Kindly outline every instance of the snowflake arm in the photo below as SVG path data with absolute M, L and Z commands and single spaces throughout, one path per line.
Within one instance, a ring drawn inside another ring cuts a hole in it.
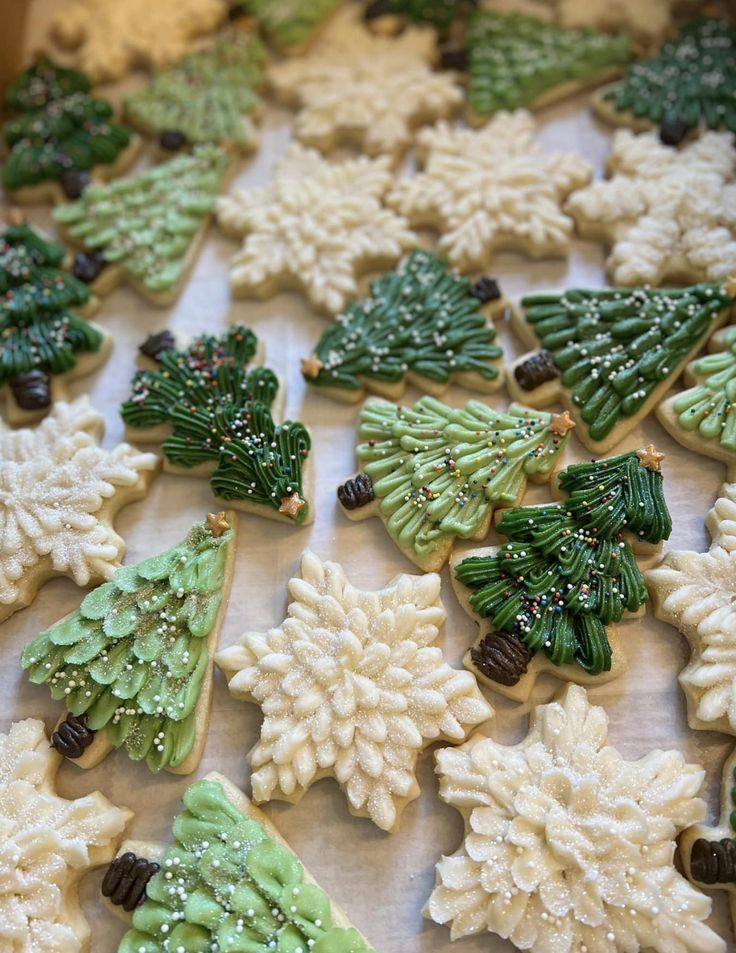
M 602 708 L 592 707 L 583 688 L 570 685 L 556 702 L 536 708 L 526 740 L 509 748 L 477 734 L 458 749 L 442 749 L 436 754 L 441 797 L 462 812 L 466 827 L 464 843 L 454 855 L 442 858 L 437 866 L 437 882 L 424 914 L 439 923 L 451 923 L 452 939 L 486 930 L 511 940 L 519 949 L 545 953 L 561 953 L 585 948 L 591 953 L 622 953 L 649 949 L 665 953 L 722 953 L 725 943 L 703 923 L 710 912 L 710 900 L 675 871 L 672 858 L 678 833 L 704 816 L 705 803 L 697 797 L 705 773 L 698 765 L 686 764 L 678 751 L 655 751 L 635 762 L 626 761 L 607 742 L 607 718 Z
M 417 756 L 430 743 L 441 738 L 461 741 L 470 729 L 492 715 L 471 674 L 451 669 L 434 643 L 446 616 L 439 597 L 441 579 L 435 574 L 420 576 L 401 575 L 380 592 L 365 592 L 352 587 L 339 564 L 322 562 L 310 552 L 303 555 L 300 575 L 290 580 L 288 616 L 281 626 L 264 633 L 246 633 L 236 645 L 219 653 L 215 661 L 228 677 L 230 692 L 237 698 L 261 704 L 265 714 L 260 739 L 249 755 L 255 801 L 261 802 L 276 798 L 296 801 L 317 779 L 333 775 L 345 792 L 351 812 L 368 817 L 384 830 L 395 829 L 402 807 L 419 795 L 415 771 Z

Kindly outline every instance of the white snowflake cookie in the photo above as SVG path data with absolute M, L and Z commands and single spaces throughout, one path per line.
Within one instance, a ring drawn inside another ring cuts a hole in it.
M 41 584 L 52 575 L 69 575 L 80 587 L 107 580 L 113 575 L 125 550 L 124 542 L 112 528 L 113 517 L 123 505 L 143 496 L 160 463 L 154 454 L 140 452 L 128 444 L 120 444 L 110 450 L 98 446 L 104 430 L 104 418 L 92 408 L 86 396 L 71 403 L 57 402 L 38 428 L 0 432 L 0 621 L 31 602 Z
M 736 483 L 723 484 L 719 498 L 706 517 L 705 524 L 713 539 L 708 552 L 669 551 L 660 564 L 644 573 L 656 616 L 677 628 L 687 639 L 692 651 L 690 662 L 678 676 L 687 700 L 688 723 L 691 728 L 721 731 L 736 736 Z
M 673 864 L 676 835 L 705 816 L 705 804 L 697 795 L 705 775 L 700 766 L 686 763 L 678 751 L 654 751 L 637 761 L 627 761 L 607 743 L 608 720 L 603 708 L 591 706 L 584 688 L 569 685 L 557 701 L 535 708 L 527 737 L 516 746 L 503 746 L 479 734 L 458 748 L 441 749 L 436 755 L 441 799 L 460 810 L 465 822 L 465 839 L 457 852 L 438 861 L 436 885 L 424 913 L 437 923 L 451 923 L 452 939 L 487 931 L 511 940 L 520 949 L 543 953 L 724 953 L 725 943 L 703 921 L 710 915 L 711 901 L 677 872 Z
M 217 215 L 220 225 L 231 235 L 245 238 L 241 249 L 233 258 L 230 276 L 231 289 L 235 294 L 266 299 L 281 289 L 297 288 L 305 293 L 314 307 L 332 314 L 340 313 L 348 297 L 358 294 L 357 277 L 363 271 L 387 268 L 396 263 L 404 251 L 418 244 L 405 219 L 382 206 L 382 199 L 392 184 L 389 159 L 361 157 L 331 164 L 317 152 L 294 143 L 277 166 L 271 183 L 265 187 L 237 190 L 217 201 Z
M 574 193 L 567 202 L 566 209 L 573 217 L 581 236 L 609 244 L 612 250 L 605 265 L 612 283 L 628 286 L 644 284 L 660 285 L 666 281 L 688 284 L 725 279 L 736 271 L 736 149 L 730 132 L 706 132 L 698 139 L 678 149 L 661 143 L 655 131 L 636 134 L 623 128 L 615 133 L 607 168 L 609 178 Z
M 562 202 L 574 190 L 589 182 L 593 171 L 588 162 L 573 154 L 546 153 L 535 140 L 536 125 L 529 111 L 499 112 L 483 129 L 467 130 L 442 121 L 418 134 L 418 159 L 424 170 L 397 183 L 387 201 L 416 227 L 432 227 L 441 232 L 438 247 L 456 268 L 465 271 L 486 268 L 495 250 L 519 250 L 534 258 L 551 256 L 564 257 L 569 254 L 573 222 L 561 209 Z
M 414 127 L 451 115 L 462 102 L 462 93 L 451 72 L 433 72 L 430 64 L 435 54 L 435 38 L 432 29 L 409 27 L 400 36 L 389 38 L 377 36 L 365 28 L 352 5 L 344 8 L 336 15 L 307 56 L 273 65 L 268 72 L 271 88 L 281 101 L 300 108 L 293 129 L 301 142 L 327 152 L 340 144 L 358 145 L 370 155 L 385 154 L 398 158 L 411 142 Z
M 302 557 L 300 575 L 289 581 L 290 602 L 285 622 L 265 633 L 246 632 L 237 644 L 217 654 L 216 663 L 228 677 L 231 695 L 261 705 L 264 715 L 260 740 L 249 753 L 253 797 L 257 804 L 276 798 L 296 802 L 315 781 L 333 775 L 345 792 L 351 813 L 368 817 L 384 831 L 397 828 L 402 808 L 420 794 L 415 775 L 417 757 L 426 746 L 438 740 L 462 741 L 470 730 L 494 714 L 480 693 L 474 675 L 449 667 L 435 642 L 445 619 L 438 574 L 400 575 L 381 591 L 362 591 L 349 584 L 341 567 L 307 552 Z
M 41 720 L 28 719 L 13 724 L 7 734 L 0 734 L 0 947 L 4 953 L 85 953 L 90 947 L 90 932 L 79 905 L 77 883 L 87 870 L 111 861 L 132 813 L 115 806 L 98 792 L 70 801 L 55 794 L 54 778 L 63 758 L 50 747 Z

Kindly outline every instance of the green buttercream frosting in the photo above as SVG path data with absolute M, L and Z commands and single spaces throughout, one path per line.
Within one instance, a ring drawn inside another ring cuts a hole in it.
M 294 518 L 295 523 L 302 523 L 309 512 L 302 488 L 302 469 L 311 445 L 309 434 L 301 423 L 289 421 L 276 425 L 270 409 L 278 389 L 277 377 L 269 369 L 248 370 L 247 365 L 256 353 L 257 341 L 250 329 L 236 325 L 220 336 L 201 335 L 185 350 L 172 349 L 161 353 L 158 369 L 138 372 L 133 381 L 133 395 L 122 407 L 122 417 L 130 427 L 148 428 L 168 423 L 174 431 L 161 445 L 166 459 L 178 466 L 190 468 L 210 461 L 215 468 L 210 480 L 214 494 L 225 500 L 245 501 L 278 511 L 284 498 L 298 494 L 304 504 Z
M 45 239 L 28 224 L 9 227 L 0 233 L 0 385 L 20 373 L 38 369 L 53 374 L 60 374 L 74 368 L 77 353 L 98 351 L 102 342 L 102 335 L 86 321 L 74 314 L 72 308 L 85 305 L 89 299 L 89 292 L 86 286 L 61 268 L 64 255 L 63 247 Z
M 371 380 L 388 383 L 401 382 L 409 372 L 440 384 L 446 384 L 453 375 L 473 373 L 488 381 L 497 380 L 502 351 L 495 343 L 496 331 L 481 312 L 479 300 L 470 294 L 471 282 L 449 269 L 445 262 L 425 250 L 411 252 L 396 271 L 389 272 L 371 283 L 369 297 L 351 303 L 319 340 L 314 353 L 322 365 L 316 378 L 308 378 L 309 382 L 318 386 L 357 390 Z
M 227 154 L 216 146 L 199 146 L 189 155 L 182 155 L 135 176 L 88 188 L 80 200 L 55 209 L 54 217 L 67 231 L 71 237 L 88 249 L 96 249 L 102 252 L 107 262 L 115 263 L 151 292 L 167 291 L 181 278 L 193 240 L 213 208 L 228 162 Z
M 559 294 L 533 294 L 522 299 L 525 317 L 543 348 L 551 352 L 561 375 L 562 386 L 568 391 L 592 439 L 603 440 L 621 420 L 636 415 L 656 388 L 669 379 L 674 379 L 678 366 L 691 350 L 708 337 L 716 320 L 733 301 L 721 284 L 714 283 L 674 289 L 612 288 L 589 290 L 571 289 Z
M 414 22 L 428 22 L 439 28 L 445 28 L 450 26 L 452 22 L 465 15 L 476 5 L 477 0 L 384 0 L 383 6 L 387 13 L 403 17 Z
M 300 47 L 309 42 L 322 24 L 340 5 L 340 0 L 230 0 L 233 6 L 241 7 L 248 13 L 256 18 L 265 37 L 279 49 L 286 52 Z
M 230 528 L 217 537 L 202 523 L 195 524 L 183 542 L 163 554 L 117 570 L 112 580 L 91 591 L 75 613 L 40 634 L 23 652 L 22 664 L 34 684 L 48 684 L 53 698 L 62 701 L 75 716 L 86 712 L 89 729 L 105 729 L 114 747 L 123 746 L 133 760 L 144 760 L 152 771 L 181 764 L 193 748 L 196 736 L 195 709 L 210 661 L 207 643 L 221 605 L 228 550 L 234 535 Z
M 126 115 L 149 133 L 176 131 L 183 133 L 190 145 L 210 142 L 227 145 L 231 143 L 245 149 L 253 148 L 255 141 L 255 129 L 249 116 L 260 103 L 254 91 L 260 85 L 265 54 L 256 35 L 234 28 L 218 36 L 210 46 L 192 53 L 170 68 L 157 74 L 148 86 L 128 96 L 125 101 Z
M 700 16 L 683 25 L 676 36 L 664 44 L 655 56 L 632 64 L 625 78 L 606 91 L 604 98 L 618 111 L 629 113 L 658 125 L 669 115 L 691 128 L 703 122 L 710 129 L 726 128 L 736 133 L 736 30 L 728 21 Z
M 357 457 L 371 481 L 389 532 L 399 545 L 425 560 L 452 537 L 469 538 L 478 532 L 497 505 L 516 501 L 531 476 L 539 477 L 549 473 L 568 440 L 550 431 L 551 415 L 512 404 L 507 412 L 499 412 L 478 401 L 469 402 L 463 409 L 455 409 L 426 396 L 410 408 L 376 400 L 367 401 L 361 413 Z
M 149 881 L 144 902 L 133 913 L 133 927 L 123 936 L 118 953 L 228 953 L 371 953 L 356 930 L 333 927 L 331 901 L 319 887 L 305 882 L 302 865 L 289 849 L 271 839 L 262 825 L 245 817 L 230 803 L 220 783 L 205 780 L 193 783 L 182 798 L 186 809 L 173 823 L 174 844 L 166 851 L 159 872 Z
M 489 115 L 499 110 L 529 106 L 549 90 L 568 82 L 587 83 L 612 66 L 624 66 L 631 58 L 630 40 L 626 35 L 613 36 L 599 31 L 565 29 L 522 14 L 500 14 L 483 11 L 475 14 L 470 20 L 467 34 L 469 85 L 468 99 L 473 112 L 479 115 Z
M 69 170 L 87 171 L 96 165 L 107 165 L 115 162 L 121 152 L 130 143 L 130 130 L 125 126 L 111 122 L 113 110 L 108 102 L 91 96 L 89 80 L 81 73 L 57 66 L 45 56 L 18 77 L 6 94 L 5 101 L 9 112 L 20 114 L 5 123 L 3 134 L 9 153 L 2 165 L 2 185 L 9 190 L 58 179 Z
M 736 365 L 736 328 L 729 330 L 725 337 L 723 350 L 700 358 L 691 366 L 701 383 L 679 394 L 672 405 L 679 424 L 685 431 L 696 431 L 703 439 L 716 442 L 725 450 L 736 453 Z
M 506 510 L 496 529 L 509 540 L 493 555 L 466 558 L 455 568 L 458 580 L 473 591 L 470 601 L 476 613 L 489 619 L 495 628 L 517 635 L 532 651 L 543 650 L 556 665 L 576 662 L 593 676 L 611 669 L 611 649 L 606 633 L 606 625 L 620 620 L 624 611 L 636 611 L 647 599 L 647 591 L 632 550 L 623 534 L 625 529 L 639 539 L 656 544 L 670 536 L 671 522 L 664 497 L 661 472 L 642 465 L 636 451 L 604 460 L 570 466 L 560 476 L 559 485 L 569 495 L 565 502 Z

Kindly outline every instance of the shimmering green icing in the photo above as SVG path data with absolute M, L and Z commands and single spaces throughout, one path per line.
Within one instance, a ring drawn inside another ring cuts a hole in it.
M 298 48 L 307 43 L 322 24 L 339 6 L 340 0 L 237 0 L 237 5 L 242 7 L 256 18 L 265 37 L 279 49 L 285 51 Z
M 416 22 L 428 22 L 439 28 L 448 27 L 454 21 L 466 14 L 473 8 L 477 0 L 385 0 L 385 9 L 389 13 L 405 17 L 409 20 Z
M 357 390 L 361 388 L 363 379 L 392 383 L 401 381 L 410 372 L 438 383 L 447 383 L 454 374 L 473 373 L 488 381 L 497 380 L 502 351 L 495 343 L 495 330 L 479 309 L 479 300 L 469 295 L 470 281 L 448 268 L 445 262 L 426 251 L 418 250 L 411 253 L 397 269 L 373 281 L 367 298 L 350 303 L 337 322 L 325 331 L 315 349 L 315 356 L 324 364 L 316 378 L 307 378 L 313 385 Z
M 674 289 L 633 288 L 571 289 L 559 294 L 534 294 L 521 299 L 526 319 L 543 347 L 551 352 L 561 373 L 561 382 L 578 409 L 592 439 L 601 441 L 623 419 L 637 414 L 655 389 L 675 374 L 677 367 L 692 349 L 707 338 L 715 321 L 732 301 L 722 284 L 714 283 Z
M 193 783 L 182 798 L 186 809 L 173 823 L 174 843 L 166 852 L 159 872 L 149 881 L 144 902 L 133 913 L 133 927 L 123 936 L 118 953 L 272 953 L 371 953 L 355 930 L 333 927 L 331 901 L 321 889 L 305 881 L 302 865 L 289 849 L 271 839 L 261 824 L 246 818 L 230 803 L 220 783 L 204 780 Z
M 723 350 L 701 358 L 694 363 L 692 368 L 701 383 L 679 394 L 672 405 L 679 424 L 685 430 L 691 432 L 696 431 L 703 439 L 716 442 L 725 450 L 736 452 L 736 363 L 736 329 L 730 329 L 725 337 Z
M 605 97 L 619 112 L 628 112 L 658 125 L 669 113 L 690 127 L 703 123 L 710 129 L 725 128 L 736 133 L 736 29 L 726 20 L 704 17 L 694 19 L 683 25 L 676 37 L 665 43 L 655 56 L 632 64 L 626 77 L 605 93 Z
M 21 372 L 40 369 L 50 374 L 61 374 L 75 367 L 77 353 L 98 351 L 102 342 L 102 335 L 86 321 L 74 314 L 70 309 L 87 303 L 90 294 L 86 286 L 61 268 L 64 252 L 63 246 L 46 240 L 27 224 L 9 227 L 0 233 L 0 385 Z
M 257 340 L 249 329 L 236 325 L 220 336 L 201 335 L 185 350 L 172 349 L 161 354 L 158 369 L 138 372 L 133 381 L 133 395 L 122 407 L 123 420 L 131 427 L 147 428 L 169 423 L 174 433 L 163 441 L 162 449 L 167 460 L 178 466 L 190 468 L 210 461 L 216 466 L 210 480 L 214 494 L 226 500 L 241 500 L 278 510 L 283 498 L 298 493 L 303 501 L 302 469 L 311 445 L 309 434 L 301 423 L 288 421 L 279 425 L 275 424 L 270 409 L 278 389 L 277 377 L 268 369 L 247 370 L 247 365 L 256 352 Z M 308 515 L 307 501 L 293 520 L 301 524 Z
M 114 747 L 123 746 L 133 760 L 145 760 L 152 772 L 182 764 L 194 745 L 197 729 L 194 712 L 210 662 L 207 643 L 221 604 L 228 549 L 234 540 L 232 528 L 216 537 L 201 523 L 195 524 L 183 542 L 163 554 L 117 570 L 112 580 L 89 592 L 77 612 L 42 633 L 23 650 L 22 664 L 34 684 L 48 684 L 53 698 L 64 702 L 70 713 L 88 715 L 88 727 L 95 730 L 105 729 Z
M 624 611 L 636 611 L 647 599 L 647 591 L 633 553 L 623 534 L 624 530 L 645 541 L 655 543 L 670 537 L 671 522 L 664 497 L 661 473 L 641 466 L 636 452 L 608 459 L 570 466 L 560 475 L 560 488 L 568 494 L 566 502 L 516 508 L 506 511 L 496 529 L 509 540 L 495 555 L 465 558 L 455 569 L 458 580 L 473 591 L 470 601 L 478 615 L 488 618 L 496 629 L 516 634 L 532 651 L 543 650 L 556 665 L 575 662 L 593 676 L 610 670 L 612 654 L 605 626 L 621 619 Z
M 506 413 L 494 410 L 483 403 L 471 400 L 463 409 L 453 409 L 435 399 L 424 396 L 412 408 L 375 400 L 367 401 L 361 413 L 357 457 L 373 483 L 373 489 L 390 534 L 402 548 L 411 550 L 424 561 L 454 537 L 473 537 L 498 504 L 515 501 L 524 490 L 528 477 L 549 474 L 568 439 L 550 432 L 551 415 L 513 404 Z
M 631 59 L 630 39 L 625 35 L 613 36 L 599 31 L 565 29 L 522 14 L 500 14 L 483 11 L 475 14 L 469 22 L 467 40 L 469 59 L 469 104 L 477 115 L 489 115 L 499 110 L 528 106 L 548 90 L 571 81 L 588 82 L 611 66 L 622 66 Z
M 210 46 L 192 53 L 170 68 L 157 74 L 148 86 L 128 96 L 125 101 L 126 114 L 135 123 L 149 132 L 178 131 L 184 134 L 190 144 L 208 143 L 235 144 L 243 148 L 252 148 L 255 138 L 255 129 L 249 116 L 260 102 L 254 91 L 261 83 L 265 54 L 257 36 L 242 30 L 234 28 L 218 36 Z
M 109 102 L 91 97 L 89 81 L 82 73 L 56 66 L 49 58 L 42 57 L 31 67 L 22 73 L 8 91 L 5 100 L 9 112 L 21 114 L 4 124 L 3 134 L 9 153 L 2 164 L 2 185 L 9 190 L 59 179 L 66 170 L 88 170 L 94 166 L 113 163 L 130 141 L 130 130 L 125 126 L 111 122 L 113 110 Z
M 137 175 L 87 189 L 80 200 L 55 209 L 54 218 L 65 227 L 70 235 L 88 249 L 100 249 L 108 262 L 116 263 L 151 292 L 165 291 L 175 286 L 181 277 L 193 239 L 212 209 L 228 162 L 227 154 L 215 146 L 198 146 L 191 155 L 182 155 Z

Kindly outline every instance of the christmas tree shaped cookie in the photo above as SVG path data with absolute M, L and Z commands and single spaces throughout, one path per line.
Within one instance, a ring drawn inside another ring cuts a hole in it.
M 692 387 L 668 399 L 657 408 L 657 417 L 675 440 L 692 450 L 725 462 L 730 465 L 736 462 L 736 347 L 736 329 L 728 327 L 716 333 L 708 344 L 711 353 L 692 362 L 686 370 L 685 379 Z
M 139 371 L 134 378 L 132 397 L 123 405 L 122 415 L 130 433 L 143 442 L 160 441 L 167 471 L 208 477 L 215 497 L 237 508 L 298 525 L 310 522 L 313 516 L 309 503 L 310 493 L 306 487 L 306 466 L 311 444 L 309 434 L 301 423 L 289 421 L 276 425 L 271 412 L 280 387 L 274 372 L 264 368 L 248 369 L 247 365 L 257 356 L 258 342 L 251 331 L 237 324 L 218 337 L 203 334 L 181 349 L 171 345 L 154 351 L 155 367 Z
M 605 267 L 612 283 L 634 287 L 647 284 L 656 286 L 668 281 L 685 284 L 722 280 L 736 272 L 736 217 L 731 206 L 736 193 L 736 149 L 731 132 L 706 132 L 698 139 L 679 148 L 663 144 L 654 132 L 636 134 L 621 128 L 614 135 L 607 165 L 608 178 L 574 192 L 567 201 L 565 209 L 573 218 L 580 236 L 611 246 Z
M 702 126 L 712 129 L 724 128 L 736 133 L 736 29 L 727 21 L 709 17 L 698 17 L 684 24 L 674 38 L 667 41 L 655 56 L 632 64 L 624 79 L 600 91 L 594 99 L 595 109 L 601 117 L 614 124 L 628 126 L 638 131 L 658 125 L 662 142 L 675 146 L 692 130 Z
M 6 108 L 15 116 L 4 125 L 2 132 L 8 151 L 2 166 L 2 186 L 13 202 L 59 201 L 78 198 L 92 177 L 108 180 L 125 171 L 137 154 L 139 143 L 127 127 L 112 121 L 113 109 L 109 102 L 91 96 L 89 80 L 82 73 L 61 67 L 43 56 L 18 77 L 5 95 Z
M 467 666 L 501 693 L 518 700 L 528 700 L 537 676 L 546 670 L 563 679 L 582 683 L 607 681 L 618 676 L 626 666 L 614 626 L 626 612 L 634 613 L 647 601 L 647 590 L 635 559 L 634 546 L 659 544 L 671 534 L 671 522 L 664 496 L 660 469 L 663 455 L 651 447 L 611 458 L 572 465 L 559 475 L 559 489 L 567 495 L 565 501 L 506 510 L 495 529 L 509 540 L 501 546 L 459 555 L 453 562 L 453 585 L 462 605 L 480 623 L 480 636 L 464 660 Z
M 349 518 L 356 520 L 378 515 L 403 553 L 425 571 L 437 571 L 448 559 L 456 538 L 479 540 L 487 536 L 495 509 L 519 504 L 529 479 L 546 482 L 566 444 L 568 431 L 575 426 L 567 414 L 553 415 L 513 404 L 503 413 L 475 400 L 456 410 L 431 397 L 423 397 L 413 407 L 399 406 L 375 398 L 367 401 L 361 410 L 357 456 L 363 472 L 337 489 L 338 499 Z
M 332 163 L 315 151 L 294 143 L 276 165 L 272 181 L 265 187 L 237 190 L 217 202 L 218 223 L 231 235 L 245 240 L 233 260 L 229 282 L 233 294 L 266 299 L 282 289 L 302 289 L 315 309 L 337 315 L 349 297 L 358 294 L 357 276 L 362 272 L 392 267 L 405 251 L 417 245 L 417 239 L 404 218 L 383 207 L 382 200 L 394 181 L 387 156 L 371 159 L 365 156 Z
M 72 50 L 76 64 L 89 75 L 93 82 L 115 81 L 136 67 L 161 68 L 181 58 L 193 40 L 216 29 L 226 16 L 227 8 L 225 0 L 145 0 L 125 0 L 124 4 L 115 0 L 70 0 L 53 17 L 50 31 L 55 41 L 66 50 Z
M 194 261 L 199 243 L 208 222 L 229 161 L 226 153 L 217 146 L 198 146 L 191 155 L 180 155 L 167 162 L 131 177 L 88 189 L 80 200 L 55 209 L 54 216 L 64 235 L 86 251 L 75 262 L 75 274 L 91 282 L 94 290 L 100 293 L 108 291 L 124 278 L 154 304 L 166 305 L 176 298 Z
M 368 22 L 383 17 L 390 17 L 417 23 L 428 23 L 444 32 L 455 22 L 463 18 L 478 5 L 478 0 L 373 0 L 366 5 L 364 16 Z
M 78 883 L 87 871 L 112 860 L 131 813 L 114 805 L 98 791 L 69 801 L 56 794 L 54 778 L 63 759 L 49 746 L 43 722 L 34 718 L 12 723 L 7 733 L 0 734 L 0 828 L 2 832 L 2 886 L 0 890 L 0 948 L 7 952 L 40 953 L 87 953 L 90 948 L 90 930 L 79 903 Z
M 568 30 L 523 14 L 502 14 L 483 11 L 475 14 L 469 22 L 467 33 L 467 66 L 469 77 L 468 101 L 470 122 L 475 125 L 483 124 L 490 115 L 504 109 L 537 108 L 573 94 L 583 88 L 604 82 L 620 74 L 632 55 L 627 35 L 613 36 L 596 30 Z
M 590 164 L 573 154 L 545 153 L 535 140 L 536 126 L 531 114 L 524 110 L 498 112 L 484 128 L 476 130 L 463 129 L 443 121 L 418 133 L 418 161 L 423 170 L 397 182 L 387 198 L 389 205 L 408 218 L 412 227 L 437 229 L 441 235 L 437 246 L 454 267 L 464 272 L 487 268 L 495 250 L 520 250 L 534 258 L 568 256 L 574 221 L 561 208 L 569 193 L 587 183 L 593 173 Z
M 536 407 L 562 401 L 578 425 L 576 435 L 594 452 L 603 455 L 619 443 L 659 402 L 709 336 L 733 315 L 736 299 L 725 283 L 707 283 L 685 288 L 633 288 L 573 289 L 528 295 L 512 311 L 512 326 L 521 339 L 537 350 L 518 359 L 508 370 L 508 388 L 515 399 Z
M 462 100 L 462 93 L 452 74 L 432 70 L 435 47 L 432 31 L 410 27 L 395 37 L 376 36 L 362 24 L 353 3 L 338 13 L 308 55 L 271 66 L 268 73 L 271 89 L 282 102 L 299 109 L 294 126 L 295 135 L 303 143 L 327 153 L 340 145 L 356 145 L 370 155 L 388 155 L 397 160 L 411 143 L 415 128 L 454 113 Z
M 255 17 L 264 36 L 280 53 L 292 55 L 303 52 L 340 4 L 340 0 L 269 0 L 230 0 L 232 10 Z
M 215 661 L 228 678 L 230 691 L 236 698 L 260 705 L 265 713 L 260 739 L 248 755 L 254 799 L 259 803 L 273 799 L 298 802 L 311 785 L 324 777 L 334 777 L 344 790 L 351 813 L 369 818 L 384 831 L 397 830 L 403 808 L 420 794 L 415 772 L 418 756 L 430 744 L 438 740 L 462 741 L 473 728 L 494 714 L 483 698 L 472 674 L 450 668 L 436 642 L 446 616 L 440 598 L 441 579 L 436 573 L 419 576 L 400 575 L 379 592 L 358 590 L 349 583 L 341 567 L 307 552 L 302 556 L 300 574 L 289 582 L 290 601 L 285 622 L 267 632 L 246 632 L 234 646 L 218 653 Z
M 83 587 L 112 578 L 126 546 L 113 529 L 112 523 L 118 510 L 127 503 L 142 497 L 159 464 L 154 454 L 142 453 L 125 443 L 108 450 L 98 446 L 104 430 L 104 418 L 92 409 L 86 396 L 71 403 L 58 402 L 37 428 L 0 432 L 0 621 L 31 603 L 39 587 L 51 576 L 66 575 Z
M 689 726 L 694 729 L 716 730 L 736 735 L 736 616 L 734 609 L 736 586 L 736 484 L 730 483 L 721 488 L 720 496 L 706 518 L 705 524 L 713 539 L 708 552 L 669 551 L 659 565 L 647 571 L 645 576 L 656 616 L 676 628 L 687 638 L 692 654 L 689 664 L 680 672 L 679 681 L 687 698 Z
M 736 748 L 724 764 L 721 792 L 721 817 L 718 826 L 708 827 L 701 823 L 688 828 L 680 839 L 680 852 L 687 876 L 698 886 L 709 890 L 713 889 L 726 890 L 728 897 L 731 916 L 736 931 Z
M 371 282 L 369 297 L 350 303 L 338 317 L 336 324 L 324 332 L 311 356 L 302 361 L 302 372 L 307 381 L 329 396 L 352 402 L 361 400 L 367 390 L 393 400 L 400 399 L 408 383 L 425 393 L 441 396 L 451 382 L 482 392 L 492 392 L 501 386 L 503 379 L 500 369 L 502 352 L 495 342 L 495 330 L 484 313 L 499 314 L 506 309 L 497 284 L 492 278 L 484 277 L 473 283 L 449 269 L 445 262 L 426 250 L 414 250 L 396 269 Z
M 186 146 L 213 143 L 247 152 L 255 149 L 257 140 L 254 119 L 261 106 L 256 91 L 261 84 L 262 68 L 265 55 L 257 36 L 249 31 L 233 28 L 217 37 L 209 46 L 188 55 L 178 63 L 157 74 L 147 86 L 127 96 L 125 100 L 126 118 L 149 136 L 157 136 L 161 148 L 166 151 L 175 151 Z
M 235 553 L 235 514 L 221 512 L 193 525 L 185 539 L 161 555 L 118 569 L 110 580 L 89 593 L 77 610 L 43 632 L 23 650 L 22 664 L 34 684 L 47 684 L 55 701 L 63 701 L 69 715 L 52 736 L 52 746 L 84 768 L 95 766 L 114 747 L 123 747 L 133 760 L 145 760 L 152 772 L 164 768 L 183 775 L 196 770 L 204 745 L 212 692 L 212 663 L 229 593 Z
M 110 347 L 110 338 L 99 328 L 79 315 L 91 313 L 93 304 L 88 287 L 60 268 L 65 254 L 62 246 L 48 241 L 31 227 L 24 223 L 10 226 L 0 233 L 0 397 L 4 405 L 4 417 L 12 425 L 28 423 L 45 415 L 53 400 L 66 399 L 65 383 L 91 371 L 106 359 Z
M 275 951 L 311 953 L 374 953 L 370 946 L 313 879 L 266 816 L 238 788 L 220 774 L 212 773 L 190 785 L 183 797 L 184 811 L 173 820 L 173 842 L 168 846 L 147 842 L 125 842 L 105 875 L 101 890 L 110 903 L 132 914 L 132 926 L 123 937 L 117 953 L 133 953 L 161 951 L 195 953 L 216 949 L 256 953 Z
M 437 751 L 435 768 L 440 778 L 440 798 L 461 813 L 465 829 L 462 843 L 452 855 L 442 857 L 436 865 L 436 883 L 423 914 L 435 922 L 450 925 L 452 939 L 481 934 L 494 934 L 510 941 L 519 949 L 545 953 L 725 953 L 726 944 L 705 922 L 711 911 L 711 899 L 688 883 L 673 864 L 678 834 L 705 816 L 706 803 L 698 796 L 706 773 L 699 764 L 687 764 L 679 751 L 653 750 L 636 761 L 627 761 L 608 741 L 608 718 L 603 708 L 591 706 L 584 688 L 568 685 L 553 702 L 533 709 L 527 735 L 520 743 L 508 747 L 478 733 L 462 746 Z

